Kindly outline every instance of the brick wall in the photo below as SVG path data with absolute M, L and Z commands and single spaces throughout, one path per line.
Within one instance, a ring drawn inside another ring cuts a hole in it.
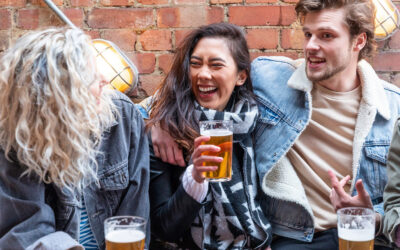
M 174 50 L 181 39 L 191 28 L 204 24 L 223 21 L 243 26 L 247 33 L 247 37 L 252 57 L 263 55 L 282 55 L 294 58 L 302 57 L 302 32 L 294 27 L 295 20 L 294 5 L 298 0 L 53 0 L 76 25 L 84 30 L 93 38 L 102 38 L 110 40 L 117 44 L 132 60 L 137 66 L 141 74 L 141 84 L 149 95 L 154 91 L 168 69 Z M 0 0 L 0 54 L 17 38 L 27 31 L 48 26 L 56 26 L 63 25 L 56 15 L 40 0 Z M 373 65 L 383 78 L 400 86 L 400 32 L 397 32 L 392 38 L 379 43 L 379 52 L 373 61 Z M 400 9 L 400 0 L 395 0 L 394 2 Z

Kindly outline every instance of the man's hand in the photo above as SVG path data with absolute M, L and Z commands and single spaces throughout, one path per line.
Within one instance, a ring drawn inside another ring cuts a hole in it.
M 344 187 L 346 183 L 350 180 L 350 176 L 345 176 L 340 182 L 337 178 L 333 171 L 329 170 L 328 169 L 328 173 L 330 177 L 332 186 L 332 190 L 330 195 L 330 199 L 333 206 L 336 212 L 339 208 L 348 207 L 360 207 L 373 208 L 372 202 L 368 193 L 365 189 L 363 185 L 362 180 L 358 180 L 355 185 L 358 194 L 353 197 L 345 192 Z
M 168 132 L 163 129 L 159 126 L 151 126 L 151 135 L 154 152 L 156 157 L 161 158 L 162 161 L 175 165 L 178 165 L 183 167 L 186 166 L 183 156 L 182 150 L 180 149 L 178 145 L 174 140 L 169 134 Z

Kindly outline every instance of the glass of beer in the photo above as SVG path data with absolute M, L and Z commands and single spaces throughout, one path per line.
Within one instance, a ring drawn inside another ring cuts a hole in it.
M 337 210 L 338 220 L 339 250 L 373 250 L 374 246 L 375 226 L 375 212 L 371 209 L 367 208 L 355 207 L 348 207 Z
M 143 250 L 145 245 L 146 220 L 140 217 L 132 216 L 114 216 L 106 219 L 104 223 L 105 236 L 106 244 L 106 250 Z
M 211 181 L 230 181 L 232 174 L 232 152 L 233 130 L 233 124 L 231 120 L 216 120 L 212 121 L 200 121 L 200 134 L 203 135 L 210 136 L 210 140 L 202 144 L 209 144 L 218 146 L 221 150 L 218 152 L 204 152 L 203 155 L 216 156 L 224 158 L 221 163 L 211 162 L 206 162 L 202 164 L 205 166 L 213 166 L 217 165 L 218 169 L 215 171 L 205 172 L 205 178 Z

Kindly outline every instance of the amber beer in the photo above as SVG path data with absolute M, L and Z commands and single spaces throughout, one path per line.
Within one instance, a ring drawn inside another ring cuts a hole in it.
M 375 215 L 374 211 L 368 208 L 348 207 L 350 208 L 343 208 L 338 210 L 338 226 L 339 246 L 339 250 L 374 250 L 375 220 Z
M 145 244 L 146 220 L 140 217 L 134 216 L 114 216 L 106 219 L 104 223 L 105 238 L 106 244 L 106 250 L 143 250 Z
M 366 230 L 360 230 L 342 229 L 339 234 L 339 249 L 342 250 L 373 250 L 374 248 L 374 228 L 372 228 L 373 230 L 368 229 Z
M 223 159 L 222 163 L 210 162 L 206 162 L 202 164 L 205 166 L 213 166 L 217 165 L 218 169 L 215 171 L 206 172 L 204 176 L 211 181 L 229 181 L 232 176 L 232 144 L 233 138 L 232 125 L 232 121 L 205 121 L 200 123 L 200 131 L 201 135 L 210 136 L 210 140 L 202 144 L 208 144 L 215 145 L 221 148 L 219 152 L 208 152 L 202 153 L 206 155 L 222 157 Z
M 130 230 L 117 230 L 109 232 L 106 236 L 106 249 L 109 250 L 142 250 L 144 249 L 145 239 L 145 235 L 142 231 L 136 230 L 132 230 L 128 229 Z

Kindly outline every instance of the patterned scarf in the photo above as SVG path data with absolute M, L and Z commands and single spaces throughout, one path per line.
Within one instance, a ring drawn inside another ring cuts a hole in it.
M 232 120 L 234 129 L 233 134 L 234 151 L 232 159 L 232 177 L 231 181 L 225 182 L 210 182 L 209 191 L 206 198 L 205 205 L 200 213 L 192 224 L 191 233 L 193 239 L 197 246 L 203 249 L 230 249 L 234 248 L 245 249 L 255 249 L 268 246 L 271 241 L 271 228 L 269 223 L 255 198 L 259 189 L 257 180 L 258 180 L 254 161 L 253 142 L 251 135 L 252 130 L 254 129 L 258 113 L 257 104 L 252 100 L 242 99 L 236 102 L 233 96 L 227 106 L 226 110 L 222 112 L 214 110 L 207 109 L 196 104 L 195 116 L 199 121 L 206 120 Z M 239 155 L 235 154 L 235 145 L 240 147 L 244 150 L 243 155 Z

